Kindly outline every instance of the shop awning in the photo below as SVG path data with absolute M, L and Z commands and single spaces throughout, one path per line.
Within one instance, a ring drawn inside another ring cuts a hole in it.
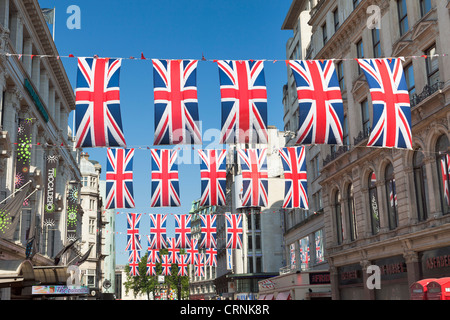
M 260 295 L 258 299 L 259 300 L 265 300 L 266 295 Z
M 284 292 L 282 292 L 278 293 L 277 298 L 276 296 L 276 300 L 291 300 L 290 292 L 288 291 Z
M 43 285 L 46 284 L 54 284 L 52 285 L 61 284 L 66 284 L 69 274 L 67 270 L 67 266 L 35 266 L 34 268 L 35 280 L 39 282 Z
M 274 300 L 274 294 L 268 294 L 267 296 L 266 294 L 265 300 Z

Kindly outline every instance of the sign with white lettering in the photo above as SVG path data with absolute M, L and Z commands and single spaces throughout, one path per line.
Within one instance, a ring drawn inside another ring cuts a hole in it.
M 73 286 L 53 285 L 50 285 L 46 286 L 32 286 L 32 295 L 73 295 L 88 294 L 89 292 L 89 288 L 84 286 Z

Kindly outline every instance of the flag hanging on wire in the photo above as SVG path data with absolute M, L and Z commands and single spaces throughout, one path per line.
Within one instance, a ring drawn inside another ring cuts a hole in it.
M 78 58 L 77 84 L 76 91 L 76 106 L 75 117 L 76 143 L 76 148 L 91 147 L 126 147 L 125 138 L 123 133 L 120 106 L 120 98 L 119 79 L 121 63 L 121 59 L 99 58 Z
M 200 253 L 198 255 L 197 253 L 196 260 L 194 266 L 195 275 L 199 277 L 201 277 L 205 275 L 205 271 L 204 269 L 205 265 L 204 260 L 204 254 Z
M 298 208 L 309 209 L 307 193 L 307 174 L 306 167 L 305 146 L 300 147 L 291 147 L 279 149 L 279 153 L 282 160 L 285 184 L 285 195 L 282 208 Z
M 447 206 L 450 206 L 450 157 L 449 155 L 445 155 L 441 160 L 440 162 L 441 176 L 443 184 L 443 190 L 445 202 Z
M 212 149 L 210 150 L 198 150 L 199 156 L 201 160 L 200 166 L 201 176 L 201 195 L 200 206 L 222 206 L 226 205 L 226 160 L 227 150 L 216 150 Z
M 168 249 L 169 262 L 174 264 L 178 263 L 178 258 L 180 251 L 179 247 L 178 249 L 176 243 L 176 238 L 169 238 L 168 241 L 168 246 L 167 251 Z
M 167 237 L 166 232 L 167 230 L 166 226 L 167 214 L 150 214 L 150 234 L 146 237 L 148 237 L 148 249 L 158 249 L 167 248 Z
M 151 180 L 152 192 L 151 207 L 176 207 L 181 205 L 180 201 L 177 158 L 177 150 L 161 149 L 152 149 L 151 152 L 152 159 L 151 164 Z
M 162 274 L 166 276 L 172 275 L 171 274 L 171 270 L 172 264 L 169 259 L 169 256 L 167 255 L 163 255 L 162 258 L 162 265 L 161 263 L 162 269 Z
M 399 57 L 394 59 L 357 59 L 358 63 L 363 71 L 367 80 L 371 94 L 373 110 L 373 119 L 371 131 L 367 145 L 371 146 L 412 149 L 411 119 L 410 98 L 402 65 L 402 61 Z
M 197 89 L 196 78 L 197 60 L 163 60 L 153 59 L 154 79 L 155 126 L 154 145 L 195 144 L 201 144 L 202 142 L 198 110 Z
M 296 139 L 296 144 L 332 144 L 343 145 L 343 130 L 344 116 L 343 103 L 340 88 L 333 61 L 331 60 L 315 60 L 311 61 L 295 60 L 289 60 L 289 65 L 294 77 L 296 83 L 299 107 L 299 126 Z
M 205 251 L 206 258 L 205 265 L 216 267 L 217 267 L 217 249 L 215 248 L 207 248 Z
M 198 247 L 198 240 L 193 238 L 192 237 L 190 246 L 185 250 L 188 256 L 188 261 L 187 259 L 188 264 L 194 265 L 196 257 L 199 252 Z
M 243 249 L 243 235 L 242 218 L 242 214 L 236 214 L 226 213 L 225 217 L 226 219 L 226 231 L 227 235 L 226 248 L 229 249 Z
M 221 143 L 259 143 L 268 144 L 267 121 L 267 96 L 264 72 L 264 61 L 232 61 L 218 60 L 222 110 Z
M 107 155 L 106 180 L 106 202 L 105 209 L 118 208 L 135 208 L 135 203 L 133 193 L 133 167 L 134 149 L 115 149 L 107 148 Z
M 190 247 L 191 241 L 191 215 L 189 214 L 183 214 L 181 215 L 174 215 L 175 219 L 175 232 L 176 246 L 179 248 L 186 248 Z
M 141 261 L 140 252 L 141 251 L 135 250 L 131 250 L 129 253 L 129 259 L 128 259 L 130 270 L 129 275 L 132 276 L 139 276 L 139 262 Z
M 246 150 L 238 149 L 238 153 L 241 165 L 243 184 L 243 189 L 242 206 L 249 207 L 267 206 L 268 202 L 268 182 L 267 159 L 266 160 L 267 148 L 261 149 L 250 149 Z
M 179 256 L 178 267 L 178 276 L 188 276 L 188 264 L 187 259 L 188 261 L 188 255 L 186 254 L 182 254 Z
M 199 246 L 199 248 L 216 248 L 217 244 L 216 235 L 216 215 L 209 214 L 207 215 L 200 215 L 201 221 L 201 238 Z
M 127 213 L 127 245 L 125 250 L 141 250 L 142 248 L 140 242 L 139 227 L 142 214 L 131 213 Z

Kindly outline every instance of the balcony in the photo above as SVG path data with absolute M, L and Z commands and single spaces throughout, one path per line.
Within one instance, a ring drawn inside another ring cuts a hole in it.
M 445 82 L 436 82 L 435 84 L 431 85 L 426 85 L 423 90 L 420 94 L 415 94 L 410 98 L 411 104 L 411 108 L 414 107 L 420 103 L 428 97 L 432 95 L 438 91 L 443 89 L 444 83 Z

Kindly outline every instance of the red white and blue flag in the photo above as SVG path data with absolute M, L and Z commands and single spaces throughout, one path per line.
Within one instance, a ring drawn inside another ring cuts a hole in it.
M 76 148 L 91 147 L 126 147 L 125 138 L 123 133 L 120 107 L 120 96 L 119 81 L 120 75 L 121 59 L 99 58 L 79 58 L 78 63 L 76 97 L 75 128 L 76 132 Z
M 181 215 L 174 215 L 175 219 L 175 232 L 176 246 L 179 248 L 186 248 L 190 247 L 191 243 L 191 215 L 189 214 L 183 214 Z
M 147 259 L 147 263 L 146 265 L 147 269 L 146 271 L 146 275 L 151 276 L 157 275 L 156 266 L 156 261 L 151 256 L 149 251 Z M 155 249 L 154 251 L 156 251 Z
M 174 264 L 178 263 L 178 256 L 180 252 L 180 250 L 176 245 L 176 239 L 174 238 L 169 238 L 168 243 L 169 244 L 167 249 L 168 249 L 169 262 L 174 263 Z
M 444 198 L 447 206 L 450 206 L 450 186 L 449 188 L 450 180 L 450 156 L 446 155 L 445 157 L 441 158 L 440 164 L 441 174 L 443 184 Z
M 142 214 L 131 213 L 127 213 L 127 245 L 125 250 L 130 250 L 132 251 L 137 250 L 141 250 L 142 248 L 140 242 L 139 227 Z
M 216 248 L 217 244 L 216 235 L 216 216 L 211 214 L 207 214 L 209 215 L 200 215 L 201 221 L 201 237 L 200 241 L 199 248 Z
M 296 82 L 299 108 L 299 126 L 296 139 L 296 144 L 332 144 L 343 145 L 343 126 L 344 116 L 343 103 L 340 88 L 333 61 L 331 60 L 289 60 L 288 63 L 293 73 Z
M 370 90 L 373 108 L 373 118 L 372 127 L 368 142 L 368 146 L 412 149 L 411 119 L 410 100 L 409 94 L 403 70 L 401 59 L 398 58 L 394 59 L 357 59 L 358 62 L 365 74 Z
M 191 240 L 191 245 L 185 250 L 187 255 L 188 255 L 188 261 L 187 259 L 188 264 L 194 265 L 196 260 L 196 257 L 199 252 L 198 247 L 198 240 L 193 238 Z
M 207 248 L 205 251 L 206 258 L 205 265 L 216 267 L 217 267 L 217 249 L 215 248 Z
M 238 149 L 238 152 L 242 174 L 243 187 L 242 207 L 250 207 L 267 206 L 268 202 L 268 180 L 267 161 L 266 157 L 267 151 L 266 147 L 261 149 L 250 149 L 246 150 Z
M 105 209 L 118 208 L 135 208 L 135 203 L 133 193 L 133 165 L 134 149 L 115 149 L 107 148 L 107 155 L 106 180 L 106 202 Z
M 159 250 L 157 249 L 148 249 L 148 260 L 156 263 L 161 261 L 160 259 Z
M 188 274 L 188 255 L 186 254 L 182 254 L 179 256 L 178 267 L 178 276 L 187 276 Z
M 162 270 L 162 274 L 166 276 L 172 275 L 171 274 L 171 270 L 172 264 L 170 260 L 168 255 L 163 255 L 162 258 L 162 264 L 161 262 Z
M 205 266 L 204 259 L 204 254 L 200 253 L 196 255 L 196 260 L 194 266 L 195 275 L 199 277 L 203 277 L 205 274 L 205 269 L 204 271 Z
M 237 214 L 225 213 L 226 223 L 226 249 L 242 249 L 243 245 L 243 237 L 242 214 Z
M 154 70 L 154 92 L 155 114 L 155 126 L 154 145 L 193 144 L 202 144 L 201 133 L 199 126 L 199 120 L 196 79 L 197 60 L 160 60 L 152 59 Z
M 264 65 L 263 61 L 230 61 L 218 60 L 221 95 L 222 115 L 221 143 L 259 143 L 268 144 L 267 121 L 267 96 L 264 72 Z
M 167 248 L 167 233 L 166 235 L 167 230 L 166 226 L 167 214 L 150 214 L 150 233 L 148 236 L 148 249 L 158 249 Z
M 151 165 L 152 172 L 151 173 L 152 183 L 151 181 L 152 190 L 151 207 L 175 207 L 180 206 L 179 184 L 178 175 L 177 150 L 160 149 L 162 150 L 152 149 L 151 154 L 152 158 Z
M 306 167 L 305 146 L 299 147 L 288 147 L 279 149 L 279 153 L 282 160 L 285 183 L 285 196 L 282 208 L 301 208 L 308 209 L 307 186 L 307 174 Z
M 140 251 L 137 250 L 133 250 L 129 252 L 129 256 L 128 260 L 130 269 L 129 275 L 132 276 L 139 276 L 139 263 L 141 260 L 140 255 Z
M 200 166 L 201 176 L 201 193 L 200 206 L 224 206 L 226 203 L 226 160 L 227 150 L 213 150 L 198 150 L 199 156 L 201 160 Z

